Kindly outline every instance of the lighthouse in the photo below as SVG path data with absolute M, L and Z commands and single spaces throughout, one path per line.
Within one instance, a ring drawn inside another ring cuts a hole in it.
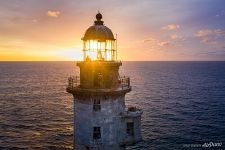
M 120 76 L 119 71 L 119 67 L 123 64 L 117 60 L 117 49 L 116 40 L 111 30 L 105 26 L 102 20 L 102 15 L 98 13 L 94 22 L 94 25 L 89 27 L 86 31 L 82 39 L 83 41 L 83 60 L 78 62 L 76 64 L 80 69 L 80 76 L 72 76 L 68 78 L 67 92 L 73 95 L 74 105 L 74 149 L 79 150 L 118 150 L 123 148 L 124 146 L 138 142 L 142 139 L 141 132 L 141 120 L 142 110 L 134 106 L 126 106 L 125 101 L 125 95 L 131 91 L 130 78 L 125 76 Z

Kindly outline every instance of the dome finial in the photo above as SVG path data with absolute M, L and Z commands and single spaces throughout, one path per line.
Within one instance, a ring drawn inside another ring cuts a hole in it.
M 96 18 L 98 22 L 99 21 L 102 19 L 102 15 L 99 11 L 98 9 L 98 14 L 96 14 Z
M 101 21 L 102 17 L 102 15 L 99 11 L 98 9 L 98 14 L 97 12 L 96 17 L 97 21 L 95 21 L 95 25 L 103 25 L 103 21 Z

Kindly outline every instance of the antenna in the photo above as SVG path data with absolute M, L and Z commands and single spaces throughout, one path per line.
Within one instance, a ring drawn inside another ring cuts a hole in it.
M 116 35 L 116 61 L 117 59 L 117 33 Z

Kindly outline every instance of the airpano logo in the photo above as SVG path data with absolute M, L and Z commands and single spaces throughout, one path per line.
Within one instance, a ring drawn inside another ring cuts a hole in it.
M 205 148 L 209 148 L 218 147 L 222 147 L 222 142 L 211 142 L 211 141 L 208 143 L 206 142 L 202 144 L 183 144 L 183 147 L 189 148 L 187 147 L 192 148 L 202 148 L 200 147 Z
M 221 147 L 222 146 L 222 142 L 215 143 L 213 142 L 208 142 L 210 143 L 205 143 L 201 146 L 205 148 L 206 148 L 210 147 L 208 148 L 213 147 Z

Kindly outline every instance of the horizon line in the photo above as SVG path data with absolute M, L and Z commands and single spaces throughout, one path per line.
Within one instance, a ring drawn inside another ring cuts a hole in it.
M 225 60 L 118 60 L 116 61 L 129 62 L 225 62 Z M 2 60 L 4 61 L 0 60 L 0 64 L 2 62 L 73 62 L 84 61 L 82 60 L 33 60 L 35 61 L 27 60 Z

